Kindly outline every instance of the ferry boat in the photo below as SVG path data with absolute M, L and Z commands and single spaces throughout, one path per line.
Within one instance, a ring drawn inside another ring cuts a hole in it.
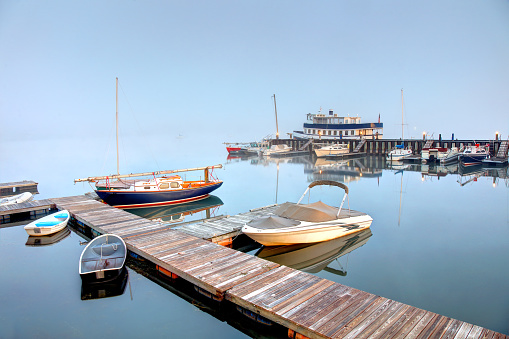
M 317 114 L 307 113 L 307 120 L 303 125 L 303 131 L 294 131 L 293 134 L 294 138 L 299 139 L 316 139 L 327 140 L 350 139 L 377 139 L 383 137 L 383 123 L 380 123 L 380 117 L 378 123 L 361 123 L 361 117 L 341 117 L 334 113 L 332 109 L 330 109 L 328 115 L 320 113 Z

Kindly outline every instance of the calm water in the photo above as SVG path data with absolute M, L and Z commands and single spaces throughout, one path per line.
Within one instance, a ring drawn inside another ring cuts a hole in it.
M 227 159 L 223 147 L 215 146 L 198 158 L 190 157 L 183 152 L 170 159 L 159 160 L 161 169 L 181 168 L 222 163 L 226 166 L 214 173 L 226 183 L 215 193 L 212 215 L 234 214 L 278 202 L 297 201 L 309 183 L 318 179 L 331 179 L 346 183 L 350 189 L 350 207 L 370 214 L 374 218 L 370 234 L 335 245 L 347 254 L 332 257 L 316 265 L 311 261 L 304 263 L 297 257 L 278 258 L 321 277 L 421 308 L 488 328 L 509 335 L 509 278 L 507 241 L 509 237 L 509 191 L 507 178 L 507 168 L 497 173 L 490 171 L 491 176 L 459 175 L 456 168 L 430 168 L 418 165 L 405 168 L 387 168 L 382 158 L 364 158 L 343 164 L 319 161 L 306 157 L 272 160 L 257 158 Z M 227 311 L 210 309 L 191 293 L 156 281 L 135 266 L 129 266 L 127 282 L 122 295 L 82 301 L 81 281 L 78 272 L 78 261 L 85 239 L 73 231 L 63 239 L 49 246 L 26 246 L 28 237 L 21 225 L 0 228 L 0 306 L 0 338 L 49 337 L 201 337 L 234 338 L 266 335 L 255 325 L 242 321 L 239 325 Z M 78 163 L 72 154 L 60 156 L 67 163 L 52 168 L 44 156 L 36 152 L 36 159 L 18 156 L 19 162 L 0 165 L 1 182 L 29 179 L 39 181 L 39 193 L 35 199 L 81 194 L 91 190 L 87 185 L 72 185 L 73 178 L 110 173 L 115 170 L 100 171 L 95 164 L 103 161 L 87 153 L 82 155 L 83 161 Z M 311 199 L 338 205 L 343 194 L 338 188 L 318 187 L 311 190 Z M 128 171 L 146 170 L 147 163 L 134 161 Z M 185 221 L 206 217 L 206 211 L 184 216 Z M 30 162 L 42 159 L 48 167 L 29 168 Z M 440 176 L 423 174 L 441 172 Z M 259 250 L 251 250 L 252 255 L 258 254 Z

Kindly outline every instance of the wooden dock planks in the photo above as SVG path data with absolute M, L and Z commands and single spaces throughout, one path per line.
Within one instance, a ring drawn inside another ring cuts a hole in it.
M 45 202 L 70 211 L 73 217 L 101 233 L 114 233 L 123 236 L 129 250 L 147 259 L 221 299 L 225 299 L 310 338 L 474 338 L 497 338 L 508 339 L 506 335 L 420 309 L 362 291 L 256 257 L 224 247 L 190 234 L 183 230 L 174 230 L 82 196 L 51 199 Z M 246 221 L 272 211 L 276 206 L 265 209 L 260 209 L 215 221 L 195 224 L 192 232 L 207 236 L 212 230 L 214 237 L 220 236 L 219 232 L 238 232 Z M 207 223 L 211 228 L 202 232 L 195 231 Z
M 51 200 L 46 199 L 44 200 L 38 200 L 26 202 L 15 204 L 0 206 L 0 215 L 5 215 L 21 213 L 53 208 L 56 206 Z

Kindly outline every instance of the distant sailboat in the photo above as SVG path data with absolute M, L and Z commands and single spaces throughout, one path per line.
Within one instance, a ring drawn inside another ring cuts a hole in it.
M 403 100 L 403 89 L 401 89 L 402 107 L 402 139 L 401 137 L 402 142 L 401 145 L 396 145 L 388 154 L 386 158 L 387 161 L 400 161 L 412 155 L 412 151 L 411 147 L 404 148 L 404 121 Z

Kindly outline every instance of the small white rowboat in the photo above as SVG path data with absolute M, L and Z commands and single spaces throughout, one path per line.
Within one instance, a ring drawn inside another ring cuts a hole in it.
M 65 228 L 70 218 L 70 214 L 66 209 L 44 217 L 34 221 L 23 227 L 29 236 L 43 236 L 53 234 Z

